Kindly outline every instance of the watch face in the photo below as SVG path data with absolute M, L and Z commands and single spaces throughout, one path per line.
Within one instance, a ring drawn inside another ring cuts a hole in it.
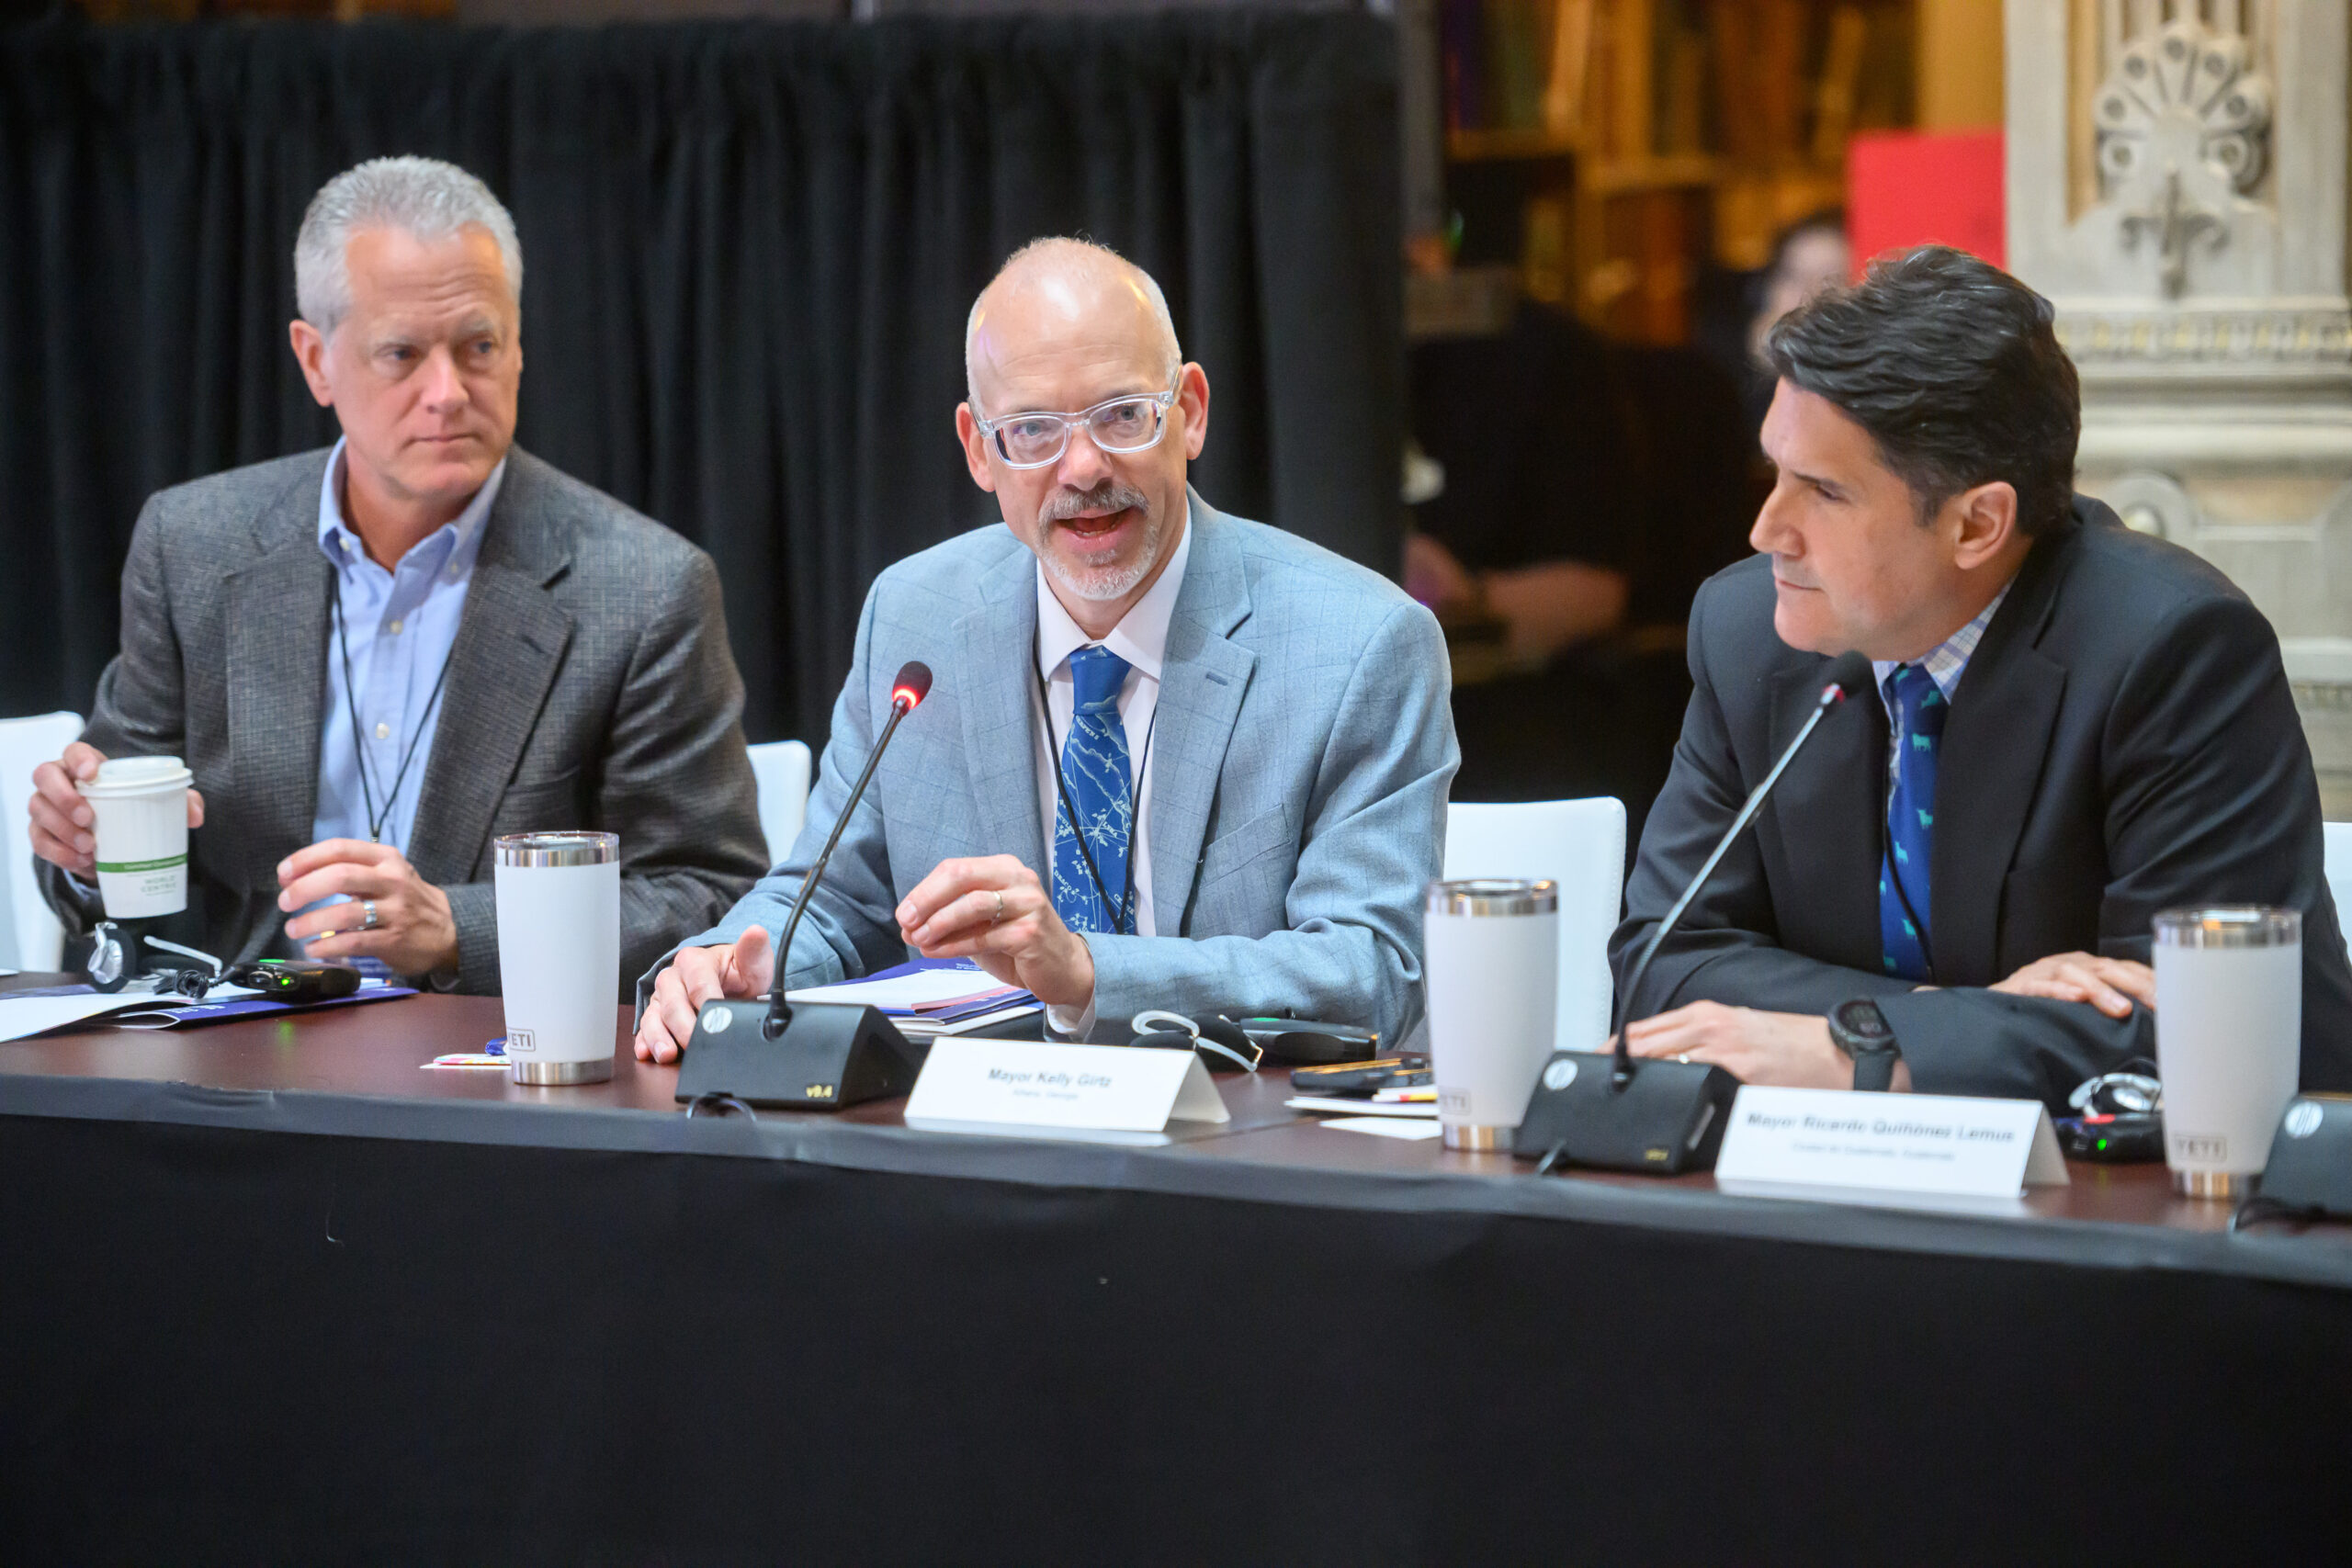
M 1894 1033 L 1875 1002 L 1866 998 L 1859 998 L 1842 1003 L 1835 1010 L 1834 1020 L 1839 1030 L 1857 1043 L 1866 1047 L 1876 1047 L 1893 1042 Z

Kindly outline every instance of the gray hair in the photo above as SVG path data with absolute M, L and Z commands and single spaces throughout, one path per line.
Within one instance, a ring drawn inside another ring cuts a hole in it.
M 490 232 L 500 249 L 510 290 L 519 309 L 525 266 L 512 216 L 480 179 L 454 164 L 424 157 L 398 156 L 367 161 L 332 178 L 311 201 L 298 233 L 294 254 L 298 309 L 302 319 L 329 337 L 352 308 L 352 293 L 345 250 L 355 232 L 370 228 L 394 228 L 429 243 L 449 238 L 467 225 L 479 224 Z
M 1109 267 L 1136 279 L 1145 301 L 1164 339 L 1167 352 L 1163 382 L 1172 382 L 1184 361 L 1165 296 L 1157 281 L 1146 271 L 1110 248 L 1085 239 L 1053 236 L 1033 239 L 1010 255 L 974 303 L 967 317 L 964 353 L 968 400 L 977 411 L 980 404 L 974 368 L 974 344 L 982 313 L 982 305 L 989 289 L 1024 263 L 1055 263 L 1076 270 Z

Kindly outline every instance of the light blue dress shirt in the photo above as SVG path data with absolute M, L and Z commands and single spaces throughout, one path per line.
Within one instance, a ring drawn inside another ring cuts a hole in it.
M 331 601 L 318 786 L 311 841 L 337 838 L 369 839 L 368 809 L 352 731 L 356 716 L 382 841 L 408 853 L 437 721 L 449 694 L 433 693 L 456 641 L 486 518 L 501 487 L 506 465 L 503 458 L 460 515 L 412 547 L 390 572 L 373 560 L 344 520 L 340 498 L 345 459 L 344 442 L 338 441 L 328 464 L 319 502 L 319 544 L 336 571 L 344 618 L 339 644 Z M 403 777 L 400 766 L 413 741 L 415 750 Z M 348 648 L 349 682 L 343 660 Z

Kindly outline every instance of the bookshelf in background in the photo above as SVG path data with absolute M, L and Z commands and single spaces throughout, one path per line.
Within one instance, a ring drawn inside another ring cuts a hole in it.
M 1909 126 L 1915 118 L 1917 0 L 1442 0 L 1439 18 L 1450 198 L 1463 191 L 1464 243 L 1481 261 L 1513 261 L 1530 295 L 1573 309 L 1608 333 L 1637 341 L 1671 344 L 1689 338 L 1692 288 L 1702 265 L 1750 270 L 1767 261 L 1774 236 L 1799 218 L 1842 201 L 1845 144 L 1854 131 Z

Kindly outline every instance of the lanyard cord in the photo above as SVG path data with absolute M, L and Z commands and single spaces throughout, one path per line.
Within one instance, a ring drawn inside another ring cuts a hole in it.
M 358 694 L 354 683 L 345 626 L 345 615 L 340 591 L 340 568 L 335 568 L 330 577 L 337 640 L 345 688 L 346 708 L 354 751 L 363 792 L 363 807 L 367 818 L 370 841 L 379 842 L 416 751 L 442 693 L 454 655 L 454 647 L 445 657 L 416 728 L 408 743 L 379 815 L 369 780 L 366 750 L 357 712 Z
M 1156 702 L 1148 727 L 1141 760 L 1134 773 L 1135 799 L 1122 898 L 1114 907 L 1069 802 L 1067 781 L 1051 729 L 1051 708 L 1042 662 L 1041 640 L 1033 633 L 1033 663 L 1049 752 L 1053 753 L 1057 799 L 1063 820 L 1069 823 L 1084 864 L 1106 913 L 1114 916 L 1114 934 L 1133 934 L 1126 930 L 1134 910 L 1136 836 L 1132 829 L 1133 816 L 1138 816 L 1143 776 L 1148 762 L 1159 707 Z M 1077 716 L 1073 682 L 1073 728 Z

